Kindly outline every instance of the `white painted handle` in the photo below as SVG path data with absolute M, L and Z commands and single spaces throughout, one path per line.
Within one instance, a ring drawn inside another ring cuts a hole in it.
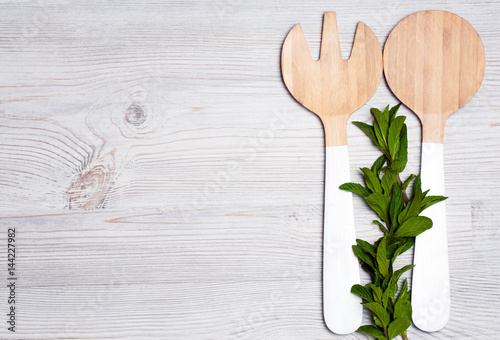
M 445 202 L 441 202 L 423 211 L 422 215 L 431 218 L 433 222 L 433 227 L 417 237 L 415 246 L 414 259 L 415 267 L 413 271 L 412 290 L 413 322 L 419 329 L 429 332 L 437 331 L 443 328 L 448 321 L 450 313 L 450 295 L 446 216 L 446 209 Z M 423 191 L 430 189 L 429 195 L 444 195 L 444 177 L 443 144 L 439 143 L 422 143 L 422 150 L 421 173 Z
M 346 334 L 354 332 L 362 323 L 362 310 L 361 299 L 350 292 L 352 285 L 360 283 L 359 264 L 352 250 L 355 240 L 354 218 L 351 193 L 339 189 L 339 185 L 350 181 L 348 151 L 348 146 L 331 146 L 326 148 L 325 193 L 324 232 L 323 292 L 324 314 L 325 323 L 332 332 L 339 334 Z

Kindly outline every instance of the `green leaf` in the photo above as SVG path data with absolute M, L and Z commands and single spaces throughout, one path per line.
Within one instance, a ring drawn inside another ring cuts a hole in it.
M 400 144 L 398 154 L 396 159 L 391 162 L 391 169 L 399 173 L 403 172 L 407 164 L 408 156 L 408 148 L 407 133 L 407 129 L 406 125 L 403 125 L 403 126 L 400 133 Z
M 374 123 L 377 122 L 381 122 L 386 125 L 388 125 L 388 119 L 389 117 L 385 115 L 384 114 L 383 112 L 376 108 L 371 108 L 370 111 L 371 113 L 374 117 Z
M 393 306 L 389 303 L 389 298 L 393 298 L 394 294 L 392 290 L 389 288 L 385 290 L 382 297 L 382 302 L 385 309 L 386 307 L 386 310 L 389 306 Z M 392 312 L 391 314 L 393 314 Z
M 416 177 L 415 175 L 414 188 L 414 192 L 413 196 L 418 196 L 422 198 L 422 192 L 421 181 L 421 177 L 422 176 L 418 175 Z
M 402 192 L 398 184 L 394 182 L 392 189 L 392 194 L 389 209 L 389 214 L 391 218 L 391 222 L 392 230 L 396 229 L 398 225 L 398 219 L 399 215 L 403 209 L 404 207 L 404 200 Z
M 413 195 L 406 207 L 401 213 L 398 218 L 398 222 L 401 226 L 404 222 L 411 217 L 416 217 L 420 213 L 421 203 L 423 196 L 421 189 L 421 180 L 419 175 L 415 176 Z
M 374 302 L 373 296 L 372 295 L 368 289 L 363 286 L 359 284 L 354 284 L 351 289 L 351 293 L 352 293 L 370 302 Z
M 390 280 L 392 277 L 392 275 L 387 275 L 389 276 L 386 276 L 382 282 L 381 287 L 384 291 L 388 289 L 390 281 Z
M 374 269 L 376 269 L 376 268 L 372 259 L 362 248 L 356 245 L 353 245 L 352 248 L 355 255 L 358 259 L 367 264 Z
M 415 240 L 414 238 L 407 238 L 405 243 L 404 244 L 400 254 L 402 254 L 404 253 L 412 247 L 413 247 Z
M 383 325 L 383 326 L 387 326 L 389 324 L 390 320 L 390 316 L 380 303 L 376 302 L 366 302 L 368 303 L 363 303 L 364 306 L 369 309 L 379 318 Z
M 389 233 L 388 232 L 387 228 L 379 221 L 375 220 L 371 221 L 375 224 L 377 224 L 382 232 L 385 234 Z
M 357 332 L 359 332 L 371 335 L 375 337 L 380 340 L 381 339 L 386 339 L 386 338 L 382 330 L 380 330 L 380 329 L 370 325 L 366 325 L 359 327 L 357 330 Z
M 367 288 L 370 288 L 373 294 L 373 297 L 376 302 L 381 302 L 383 293 L 381 288 L 374 284 L 371 283 L 366 285 Z
M 390 339 L 392 339 L 396 337 L 408 329 L 411 324 L 410 320 L 406 318 L 400 318 L 395 320 L 389 325 L 388 330 L 388 335 Z
M 391 259 L 398 248 L 401 244 L 402 243 L 400 239 L 392 237 L 391 236 L 388 240 L 387 245 L 387 259 Z
M 354 183 L 348 182 L 350 183 L 345 183 L 341 185 L 340 185 L 339 189 L 355 193 L 363 197 L 365 197 L 369 196 L 371 192 L 366 188 L 360 184 L 356 183 Z
M 395 319 L 402 318 L 406 318 L 411 319 L 412 315 L 412 309 L 411 302 L 408 300 L 398 300 L 395 305 L 394 308 L 394 317 Z
M 389 127 L 388 138 L 388 149 L 391 156 L 391 160 L 397 159 L 400 145 L 400 136 L 401 130 L 404 124 L 406 117 L 402 116 L 393 119 Z
M 398 270 L 396 270 L 391 278 L 389 285 L 389 286 L 396 285 L 399 279 L 403 273 L 413 268 L 416 265 L 407 265 L 402 268 Z
M 391 258 L 392 262 L 394 263 L 397 257 L 398 256 L 402 254 L 412 247 L 414 243 L 413 239 L 409 239 L 407 240 L 402 242 L 402 243 L 395 251 L 392 255 Z
M 386 289 L 388 293 L 386 294 L 393 300 L 398 287 L 397 288 L 397 284 L 394 284 L 390 282 L 388 285 L 388 287 Z M 390 306 L 392 307 L 392 303 Z M 392 280 L 392 277 L 391 278 Z M 393 314 L 393 311 L 392 312 Z
M 377 248 L 377 253 L 376 255 L 377 263 L 379 271 L 383 277 L 386 277 L 388 273 L 388 268 L 389 264 L 388 261 L 386 257 L 386 251 L 387 241 L 385 237 L 384 236 L 380 242 Z
M 365 167 L 360 169 L 363 172 L 366 185 L 371 191 L 377 193 L 381 193 L 382 191 L 379 178 L 378 177 L 375 173 L 371 171 L 371 169 Z
M 394 234 L 395 237 L 414 237 L 420 234 L 426 230 L 432 227 L 432 220 L 427 217 L 421 216 L 417 216 L 415 217 L 411 217 L 407 220 L 398 228 Z
M 369 206 L 375 211 L 382 221 L 386 222 L 386 224 L 389 220 L 388 215 L 389 205 L 389 201 L 388 197 L 380 193 L 373 193 L 367 197 L 365 197 L 365 199 Z
M 393 107 L 389 110 L 389 122 L 391 122 L 393 120 L 397 113 L 401 105 L 401 103 L 399 103 L 399 104 Z
M 362 265 L 361 263 L 361 268 L 367 273 L 371 276 L 372 280 L 373 281 L 375 277 L 375 270 L 368 265 L 364 263 Z
M 361 122 L 356 121 L 352 123 L 356 126 L 366 134 L 374 144 L 378 147 L 379 145 L 374 131 L 374 127 L 368 124 Z
M 388 124 L 388 115 L 386 115 L 376 108 L 372 108 L 370 111 L 374 117 L 374 128 L 375 134 L 379 143 L 378 144 L 380 149 L 386 149 L 387 147 Z
M 408 186 L 415 177 L 416 176 L 412 174 L 403 182 L 402 186 L 402 190 L 406 190 Z
M 397 299 L 398 301 L 409 300 L 410 300 L 410 293 L 408 290 L 408 283 L 406 278 L 404 281 L 403 287 L 401 289 Z
M 375 173 L 378 177 L 379 175 L 381 170 L 387 160 L 386 156 L 384 155 L 379 156 L 377 159 L 374 163 L 371 168 L 371 171 Z
M 360 239 L 356 239 L 356 242 L 367 252 L 375 258 L 376 255 L 375 248 L 373 245 L 365 241 Z
M 381 186 L 383 189 L 384 194 L 387 196 L 391 193 L 393 185 L 398 182 L 398 174 L 392 170 L 388 169 L 384 174 L 381 181 Z
M 382 301 L 383 307 L 388 311 L 391 316 L 393 314 L 390 309 L 391 304 L 389 302 L 389 293 L 387 289 L 386 292 L 385 290 L 382 297 Z
M 388 300 L 387 301 L 387 306 L 386 308 L 389 314 L 392 315 L 394 314 L 394 308 L 392 303 Z
M 441 196 L 427 196 L 423 198 L 421 202 L 420 212 L 421 212 L 427 208 L 435 204 L 445 200 L 447 199 L 447 197 Z

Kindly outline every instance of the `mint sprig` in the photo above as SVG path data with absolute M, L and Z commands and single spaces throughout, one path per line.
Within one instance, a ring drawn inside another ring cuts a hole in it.
M 352 287 L 351 292 L 361 297 L 363 305 L 371 311 L 374 324 L 361 326 L 357 331 L 370 335 L 379 340 L 390 340 L 400 335 L 404 340 L 408 339 L 407 330 L 411 324 L 412 309 L 410 299 L 410 292 L 406 278 L 400 288 L 399 282 L 402 275 L 415 265 L 407 265 L 395 271 L 394 263 L 399 256 L 413 247 L 415 237 L 433 226 L 432 221 L 427 217 L 419 215 L 423 210 L 446 199 L 446 197 L 428 195 L 429 190 L 422 192 L 420 175 L 410 175 L 402 182 L 401 175 L 408 163 L 408 146 L 406 117 L 397 115 L 400 104 L 389 109 L 389 105 L 382 111 L 375 108 L 370 109 L 374 119 L 374 126 L 361 122 L 354 122 L 382 152 L 370 168 L 361 168 L 364 178 L 364 185 L 357 183 L 346 183 L 341 185 L 340 189 L 352 192 L 364 198 L 369 207 L 378 215 L 379 219 L 373 221 L 380 229 L 383 234 L 374 244 L 358 239 L 353 247 L 354 254 L 360 261 L 361 267 L 371 276 L 371 282 L 363 286 L 358 284 Z M 412 194 L 409 198 L 406 189 L 413 184 Z

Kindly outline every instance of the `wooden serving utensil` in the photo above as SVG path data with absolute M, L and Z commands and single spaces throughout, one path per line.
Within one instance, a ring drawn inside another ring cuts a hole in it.
M 350 181 L 346 128 L 348 119 L 351 114 L 369 100 L 376 90 L 382 77 L 382 53 L 380 45 L 374 33 L 362 21 L 358 24 L 350 59 L 343 60 L 341 54 L 335 12 L 326 12 L 324 16 L 320 57 L 318 61 L 312 59 L 300 24 L 295 25 L 285 39 L 282 50 L 281 65 L 284 83 L 295 99 L 305 107 L 319 116 L 324 126 L 326 151 L 324 229 L 323 298 L 325 323 L 330 330 L 338 334 L 347 334 L 353 332 L 360 326 L 362 319 L 362 307 L 360 299 L 350 292 L 352 285 L 360 282 L 359 266 L 352 250 L 355 240 L 354 219 L 351 193 L 339 190 L 339 185 Z
M 471 99 L 480 87 L 483 77 L 485 65 L 485 58 L 483 44 L 477 32 L 466 20 L 455 14 L 443 11 L 434 10 L 415 13 L 403 19 L 391 32 L 386 42 L 384 50 L 384 71 L 387 82 L 393 93 L 418 116 L 422 124 L 422 153 L 421 166 L 422 188 L 430 188 L 431 195 L 444 195 L 443 138 L 446 119 Z M 413 272 L 412 292 L 413 320 L 416 326 L 425 331 L 437 331 L 444 327 L 449 319 L 450 307 L 449 274 L 445 204 L 443 202 L 426 209 L 423 214 L 434 221 L 433 227 L 417 237 L 414 256 L 415 268 Z

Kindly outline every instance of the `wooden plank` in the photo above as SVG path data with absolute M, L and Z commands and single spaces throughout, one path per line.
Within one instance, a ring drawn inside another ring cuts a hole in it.
M 500 5 L 492 2 L 371 1 L 354 4 L 348 1 L 284 2 L 254 2 L 131 1 L 94 4 L 56 0 L 43 2 L 2 2 L 0 28 L 0 241 L 5 244 L 6 230 L 14 225 L 18 231 L 19 251 L 18 330 L 14 336 L 0 326 L 0 338 L 47 339 L 143 338 L 193 339 L 365 339 L 360 333 L 341 337 L 328 332 L 322 320 L 321 265 L 323 202 L 324 139 L 320 120 L 293 100 L 281 80 L 279 61 L 283 40 L 293 25 L 300 22 L 314 58 L 318 56 L 323 12 L 336 10 L 342 55 L 347 57 L 358 20 L 369 26 L 382 44 L 396 22 L 417 10 L 443 8 L 466 18 L 480 34 L 486 50 L 485 79 L 477 95 L 446 123 L 445 164 L 452 292 L 452 318 L 443 332 L 429 334 L 410 328 L 411 339 L 486 338 L 498 334 L 499 266 L 497 194 L 500 190 L 500 100 L 500 50 L 497 43 L 500 33 L 496 15 Z M 352 180 L 361 180 L 357 169 L 377 157 L 377 152 L 352 124 L 347 125 Z M 408 173 L 419 171 L 421 123 L 408 109 L 402 108 L 409 126 L 410 150 Z M 379 234 L 369 222 L 374 218 L 360 199 L 354 198 L 357 237 L 374 240 Z M 383 81 L 373 98 L 349 119 L 370 122 L 368 108 L 397 103 Z M 0 285 L 0 311 L 6 315 L 7 287 Z M 0 246 L 0 267 L 6 268 L 6 248 Z M 0 270 L 0 282 L 6 282 L 6 271 Z M 410 262 L 411 253 L 400 260 Z

